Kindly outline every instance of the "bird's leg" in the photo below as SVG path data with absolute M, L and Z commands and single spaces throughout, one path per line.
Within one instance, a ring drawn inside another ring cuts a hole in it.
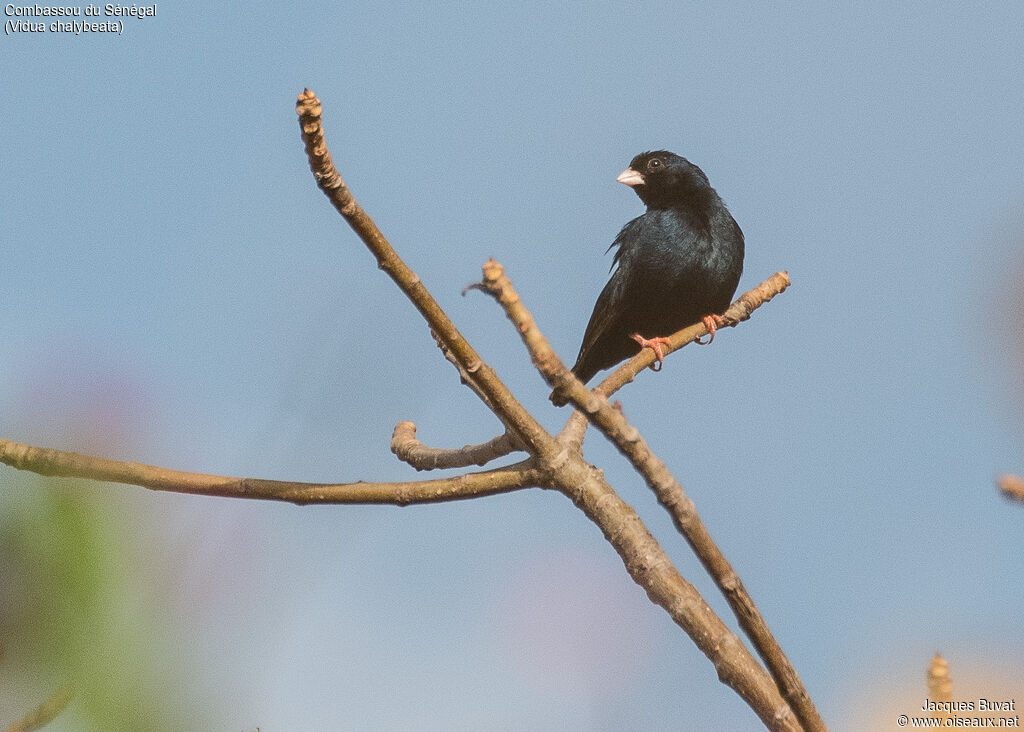
M 715 314 L 710 314 L 702 317 L 702 321 L 708 331 L 708 341 L 703 341 L 699 336 L 695 342 L 699 345 L 709 345 L 713 340 L 717 329 L 722 323 L 722 316 Z
M 653 371 L 660 371 L 664 358 L 664 352 L 663 347 L 669 344 L 669 339 L 665 337 L 656 337 L 651 339 L 647 339 L 637 334 L 632 334 L 630 337 L 640 345 L 641 349 L 646 348 L 650 348 L 654 351 L 657 361 L 650 366 Z

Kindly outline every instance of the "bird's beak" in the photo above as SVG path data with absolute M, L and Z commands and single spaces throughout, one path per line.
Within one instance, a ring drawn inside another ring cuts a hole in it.
M 618 176 L 616 181 L 631 187 L 645 184 L 645 180 L 642 174 L 631 168 L 628 168 Z

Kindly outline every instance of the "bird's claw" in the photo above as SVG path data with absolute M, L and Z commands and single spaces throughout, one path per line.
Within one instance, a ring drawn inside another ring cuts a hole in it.
M 723 322 L 721 316 L 716 314 L 710 314 L 702 317 L 702 322 L 707 329 L 708 338 L 706 341 L 702 340 L 702 336 L 697 338 L 695 341 L 698 345 L 708 345 L 712 343 L 717 329 Z
M 640 345 L 641 349 L 646 348 L 650 348 L 655 352 L 656 361 L 649 367 L 654 371 L 660 371 L 665 357 L 664 350 L 664 346 L 669 345 L 670 341 L 665 337 L 656 337 L 651 339 L 647 339 L 637 334 L 632 334 L 630 337 Z

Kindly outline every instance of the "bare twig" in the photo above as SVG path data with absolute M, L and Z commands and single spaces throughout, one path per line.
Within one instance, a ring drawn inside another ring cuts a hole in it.
M 741 295 L 723 314 L 720 328 L 733 327 L 749 319 L 755 310 L 786 290 L 791 284 L 787 271 L 780 271 L 771 276 L 762 283 Z M 656 356 L 651 348 L 644 348 L 636 355 L 614 371 L 599 384 L 594 391 L 608 398 L 627 383 L 631 382 L 636 375 L 653 364 Z M 669 337 L 669 345 L 664 350 L 665 356 L 701 338 L 709 332 L 702 321 L 682 329 Z
M 7 440 L 0 440 L 0 461 L 12 467 L 49 476 L 72 477 L 136 485 L 156 490 L 200 495 L 285 501 L 300 504 L 386 504 L 403 505 L 454 500 L 507 492 L 540 484 L 540 472 L 524 464 L 441 479 L 403 482 L 363 482 L 327 484 L 230 477 L 177 471 L 133 462 L 123 462 L 52 449 L 31 446 Z
M 805 730 L 825 730 L 825 725 L 797 673 L 774 638 L 738 576 L 713 540 L 697 513 L 694 505 L 667 467 L 652 451 L 641 436 L 620 411 L 612 407 L 598 389 L 590 391 L 566 369 L 536 325 L 528 310 L 524 307 L 501 266 L 492 260 L 485 265 L 481 288 L 496 298 L 515 326 L 530 353 L 531 359 L 549 384 L 559 386 L 574 404 L 627 457 L 671 515 L 678 529 L 685 537 L 727 599 L 741 625 L 772 673 L 784 698 L 789 702 Z M 743 296 L 727 312 L 729 326 L 748 319 L 754 309 L 788 286 L 789 280 L 785 273 L 779 273 Z M 671 337 L 670 348 L 675 349 L 702 334 L 695 328 L 687 328 Z M 633 367 L 633 363 L 653 362 L 653 355 L 648 352 L 631 360 L 627 366 Z M 618 371 L 604 382 L 615 384 Z
M 296 108 L 311 169 L 320 188 L 376 258 L 380 269 L 387 273 L 419 311 L 437 337 L 459 363 L 486 398 L 488 405 L 501 420 L 529 449 L 531 453 L 552 456 L 560 450 L 556 442 L 518 401 L 462 335 L 416 275 L 398 255 L 374 222 L 353 197 L 336 168 L 324 139 L 321 116 L 322 105 L 314 93 L 307 89 L 298 97 Z
M 1012 500 L 1019 502 L 1024 503 L 1024 478 L 1014 475 L 1004 475 L 997 478 L 997 484 L 1004 496 Z
M 749 319 L 755 310 L 786 290 L 792 284 L 787 272 L 781 271 L 771 276 L 762 283 L 741 295 L 726 311 L 722 317 L 723 322 L 720 328 L 733 327 Z M 655 355 L 652 349 L 645 348 L 618 367 L 595 387 L 592 391 L 607 398 L 632 381 L 636 376 L 655 362 Z M 669 344 L 664 350 L 665 356 L 696 341 L 708 333 L 707 328 L 701 321 L 684 328 L 669 336 Z M 574 414 L 574 418 L 570 419 L 560 437 L 576 442 L 582 442 L 582 434 L 588 423 L 582 416 L 578 417 Z M 561 379 L 568 378 L 562 374 Z
M 466 369 L 460 361 L 448 348 L 445 344 L 435 332 L 431 330 L 431 335 L 442 354 L 447 361 L 452 364 L 459 374 L 460 378 L 460 382 L 476 394 L 479 399 L 490 409 L 490 401 L 486 394 L 475 381 L 472 375 Z
M 323 138 L 319 100 L 308 89 L 299 97 L 297 108 L 310 165 L 321 189 L 375 256 L 379 265 L 418 309 L 464 380 L 506 426 L 508 435 L 459 450 L 435 450 L 418 443 L 412 423 L 399 423 L 392 441 L 396 454 L 417 468 L 490 460 L 503 450 L 525 450 L 531 457 L 512 466 L 444 479 L 393 483 L 315 484 L 225 477 L 181 472 L 135 463 L 114 461 L 0 440 L 0 462 L 46 475 L 75 476 L 194 494 L 292 501 L 296 503 L 410 503 L 454 500 L 536 486 L 563 492 L 597 524 L 621 558 L 630 576 L 664 609 L 713 663 L 721 680 L 739 693 L 769 729 L 790 732 L 801 727 L 771 677 L 679 572 L 632 508 L 617 495 L 598 469 L 586 463 L 579 448 L 580 440 L 552 436 L 525 410 L 461 334 L 349 192 L 333 164 Z M 584 408 L 592 420 L 608 406 L 605 397 L 586 391 L 551 351 L 534 325 L 521 329 L 527 341 L 535 334 L 541 339 L 530 348 L 531 356 L 551 381 L 566 381 L 575 405 Z M 520 309 L 519 322 L 524 323 L 529 314 L 509 287 L 504 305 L 508 311 Z M 650 454 L 645 478 L 655 476 L 672 489 L 671 477 L 649 472 L 657 459 Z M 574 413 L 569 425 L 583 421 Z
M 395 426 L 390 450 L 401 460 L 417 470 L 428 470 L 467 467 L 471 465 L 483 465 L 497 458 L 502 457 L 522 448 L 510 433 L 506 432 L 484 443 L 476 445 L 467 445 L 459 449 L 440 449 L 426 446 L 416 439 L 416 428 L 414 422 L 402 421 Z
M 55 719 L 70 703 L 74 694 L 68 689 L 62 688 L 54 692 L 51 696 L 22 719 L 7 728 L 4 732 L 30 732 L 41 729 Z
M 532 467 L 529 461 L 504 468 L 438 480 L 398 483 L 315 484 L 226 477 L 182 472 L 129 462 L 121 462 L 0 440 L 0 462 L 44 475 L 83 478 L 131 484 L 149 488 L 198 495 L 289 501 L 300 504 L 327 503 L 382 503 L 399 505 L 456 500 L 536 486 L 556 488 L 570 497 L 599 527 L 619 554 L 632 578 L 684 629 L 715 666 L 722 681 L 735 689 L 771 730 L 792 731 L 800 729 L 772 681 L 739 640 L 710 609 L 695 588 L 684 580 L 631 507 L 626 504 L 602 478 L 600 472 L 578 457 L 564 455 L 558 466 Z
M 379 265 L 414 303 L 444 347 L 461 366 L 460 373 L 468 374 L 487 404 L 539 462 L 539 467 L 548 479 L 548 484 L 572 496 L 577 503 L 598 485 L 605 485 L 611 496 L 616 495 L 603 480 L 586 482 L 592 487 L 585 494 L 580 493 L 581 482 L 589 469 L 580 455 L 569 455 L 561 444 L 545 431 L 514 397 L 458 331 L 415 274 L 402 261 L 381 232 L 352 196 L 334 165 L 324 139 L 321 120 L 322 108 L 318 99 L 308 88 L 299 97 L 297 108 L 310 165 L 319 186 L 375 256 Z M 652 589 L 653 582 L 647 572 L 639 572 L 631 564 L 640 535 L 635 530 L 625 534 L 632 541 L 623 541 L 623 534 L 609 531 L 594 514 L 587 513 L 597 521 L 622 556 L 630 573 L 657 603 L 666 608 L 717 665 L 736 658 L 735 654 L 722 654 L 721 645 L 709 646 L 703 642 L 706 636 L 691 614 L 678 612 L 679 593 L 663 594 Z M 770 695 L 752 694 L 747 673 L 738 673 L 729 681 L 767 723 L 780 724 L 779 706 L 770 703 Z M 560 369 L 563 380 L 569 372 L 548 347 L 546 357 L 543 351 L 531 349 L 531 358 L 549 358 L 549 363 L 539 364 L 537 368 Z M 687 586 L 654 540 L 644 528 L 666 565 Z M 566 481 L 572 466 L 583 471 L 576 481 Z M 518 297 L 513 292 L 505 307 L 514 310 L 518 307 Z M 568 378 L 579 383 L 570 373 Z M 501 267 L 492 261 L 489 266 Z
M 644 589 L 651 601 L 662 607 L 714 664 L 720 680 L 734 689 L 750 706 L 769 730 L 777 731 L 802 729 L 790 706 L 783 700 L 775 683 L 738 638 L 711 609 L 697 590 L 681 576 L 667 555 L 636 513 L 607 483 L 599 470 L 589 465 L 574 453 L 557 473 L 558 488 L 567 494 L 584 513 L 600 527 L 605 537 L 617 551 L 632 579 Z
M 418 470 L 433 469 L 443 467 L 467 467 L 471 465 L 482 465 L 489 461 L 502 457 L 516 451 L 522 451 L 527 449 L 506 426 L 505 432 L 480 445 L 468 446 L 456 451 L 451 451 L 442 458 L 439 453 L 422 452 L 418 454 L 396 451 L 394 439 L 392 443 L 392 450 L 399 458 Z M 456 369 L 460 375 L 461 383 L 471 389 L 490 410 L 490 401 L 463 366 L 432 330 L 431 334 L 443 355 Z M 440 461 L 435 465 L 435 459 Z
M 927 671 L 927 685 L 928 691 L 927 698 L 935 702 L 948 702 L 953 700 L 953 681 L 948 662 L 937 652 L 930 661 Z M 952 716 L 949 706 L 937 703 L 931 713 L 931 717 L 945 720 Z
M 933 657 L 928 666 L 927 675 L 928 698 L 937 701 L 949 701 L 953 699 L 953 681 L 951 676 L 948 662 L 937 652 Z

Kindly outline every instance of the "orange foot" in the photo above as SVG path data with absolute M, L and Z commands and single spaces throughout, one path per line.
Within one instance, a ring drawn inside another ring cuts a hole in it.
M 708 331 L 708 341 L 703 341 L 699 336 L 695 342 L 699 345 L 708 345 L 713 341 L 717 328 L 722 325 L 723 320 L 721 316 L 716 314 L 710 314 L 702 317 L 702 321 Z
M 657 361 L 650 366 L 653 371 L 660 371 L 664 358 L 664 352 L 663 347 L 669 344 L 669 339 L 665 337 L 656 337 L 651 339 L 647 339 L 637 334 L 632 334 L 630 337 L 638 343 L 641 348 L 650 348 L 654 351 Z

